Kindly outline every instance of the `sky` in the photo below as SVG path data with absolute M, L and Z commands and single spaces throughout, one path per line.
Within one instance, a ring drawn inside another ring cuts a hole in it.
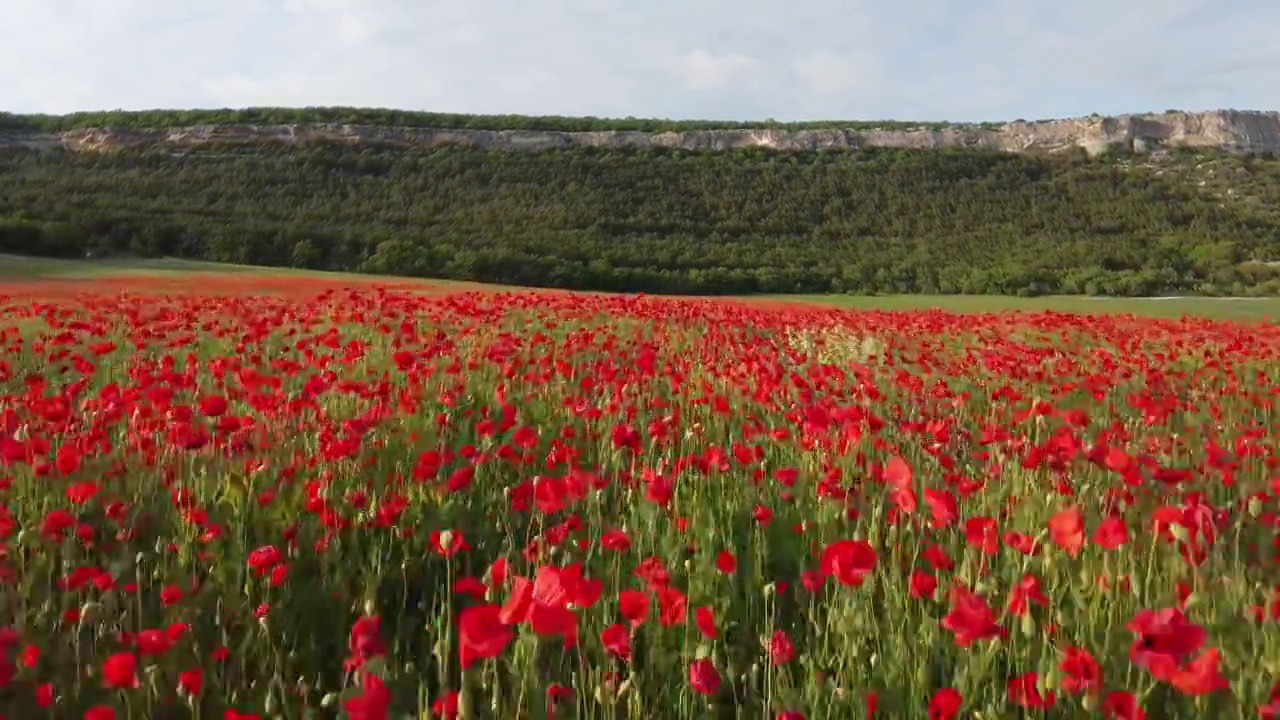
M 0 0 L 0 111 L 59 113 L 81 110 L 342 105 L 453 112 L 723 119 L 880 119 L 969 121 L 1030 119 L 1182 109 L 1280 109 L 1280 0 L 507 0 Z

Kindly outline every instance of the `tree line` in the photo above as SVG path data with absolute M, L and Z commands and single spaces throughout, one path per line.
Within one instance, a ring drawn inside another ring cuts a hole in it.
M 799 293 L 1151 294 L 1280 294 L 1280 270 L 1266 263 L 1280 258 L 1280 161 L 1257 157 L 1217 157 L 1233 187 L 1248 188 L 1249 197 L 1228 196 L 1218 185 L 1192 181 L 1205 157 L 1177 152 L 1162 168 L 1124 157 L 1032 156 L 963 149 L 932 151 L 869 149 L 787 153 L 761 149 L 696 152 L 667 149 L 581 149 L 522 152 L 456 147 L 421 150 L 316 142 L 294 146 L 265 142 L 255 145 L 208 145 L 195 150 L 139 149 L 84 154 L 60 149 L 0 150 L 0 252 L 70 257 L 130 255 L 484 281 L 559 288 L 694 294 Z
M 678 132 L 732 129 L 939 129 L 956 125 L 947 121 L 835 120 L 788 122 L 773 120 L 749 121 L 715 120 L 680 120 L 649 118 L 612 118 L 563 116 L 483 115 L 374 108 L 328 107 L 288 108 L 258 107 L 241 109 L 211 109 L 126 111 L 122 110 L 81 112 L 62 115 L 0 113 L 0 130 L 36 132 L 58 132 L 88 128 L 146 129 L 201 125 L 272 125 L 341 124 L 448 129 L 557 131 L 570 132 L 596 131 Z M 977 123 L 981 127 L 995 127 L 999 123 Z

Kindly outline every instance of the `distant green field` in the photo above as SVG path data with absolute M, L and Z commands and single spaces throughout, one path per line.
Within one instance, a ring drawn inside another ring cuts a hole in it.
M 344 273 L 327 273 L 286 268 L 273 268 L 195 261 L 169 258 L 141 259 L 69 260 L 0 255 L 0 280 L 81 279 L 107 278 L 115 276 L 170 276 L 197 273 L 250 274 L 284 276 L 341 277 L 368 277 Z
M 1128 314 L 1175 318 L 1187 315 L 1223 320 L 1256 321 L 1280 319 L 1280 298 L 1219 298 L 1197 297 L 1162 298 L 1118 298 L 1063 296 L 1028 298 L 1000 296 L 883 296 L 785 295 L 769 297 L 773 299 L 836 305 L 853 309 L 906 310 L 939 309 L 951 312 L 970 312 L 1053 311 L 1080 314 Z
M 1130 314 L 1163 317 L 1195 316 L 1222 320 L 1257 321 L 1280 319 L 1280 298 L 1104 298 L 1069 296 L 1027 298 L 1000 296 L 914 296 L 771 295 L 740 298 L 832 305 L 853 309 L 903 310 L 938 309 L 953 312 L 1055 311 L 1082 314 Z M 175 259 L 134 259 L 66 260 L 0 255 L 0 290 L 5 281 L 99 279 L 124 276 L 178 277 L 202 273 L 333 279 L 383 279 L 390 282 L 439 286 L 456 286 L 460 289 L 515 289 L 505 286 L 405 278 L 375 278 L 365 275 L 225 264 Z

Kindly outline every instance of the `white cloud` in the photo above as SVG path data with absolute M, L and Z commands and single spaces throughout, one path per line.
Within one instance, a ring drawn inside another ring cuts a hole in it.
M 1270 108 L 1280 105 L 1280 91 L 1272 81 L 1280 56 L 1268 53 L 1280 28 L 1280 4 L 1270 0 L 971 0 L 813 0 L 789 5 L 763 0 L 656 0 L 640 5 L 620 0 L 223 0 L 215 4 L 154 0 L 7 0 L 0 37 L 0 110 L 56 112 L 101 108 L 348 104 L 474 112 L 702 117 L 993 119 L 1207 107 Z
M 822 51 L 795 59 L 791 65 L 792 70 L 803 79 L 811 95 L 823 96 L 871 89 L 880 80 L 881 64 L 874 55 L 850 56 L 827 51 Z
M 722 55 L 713 55 L 702 49 L 695 49 L 676 59 L 673 65 L 673 70 L 683 81 L 688 88 L 694 90 L 713 90 L 722 89 L 749 76 L 756 63 L 750 58 L 737 53 L 730 53 Z

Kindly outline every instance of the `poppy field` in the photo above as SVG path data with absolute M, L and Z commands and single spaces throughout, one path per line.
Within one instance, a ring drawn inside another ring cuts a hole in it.
M 1280 326 L 1047 312 L 961 315 L 554 293 L 421 292 L 366 284 L 248 294 L 193 283 L 184 289 L 96 288 L 90 283 L 62 292 L 0 294 L 0 712 L 7 720 L 37 718 L 333 718 L 931 718 L 1280 718 L 1280 457 Z

